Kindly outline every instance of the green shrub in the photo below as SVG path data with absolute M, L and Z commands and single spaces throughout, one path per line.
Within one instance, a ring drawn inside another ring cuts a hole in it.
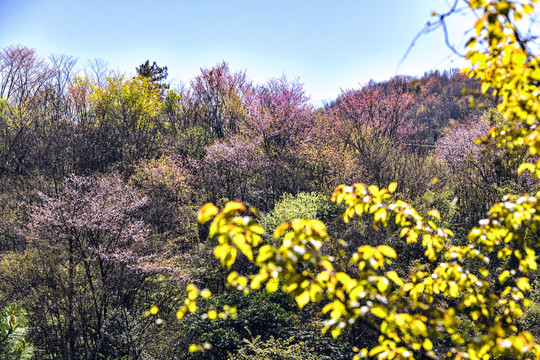
M 31 359 L 33 354 L 33 346 L 25 341 L 26 333 L 25 320 L 24 315 L 21 309 L 15 305 L 4 307 L 4 309 L 0 312 L 0 358 L 4 360 L 18 360 Z
M 327 223 L 335 219 L 340 212 L 336 206 L 328 201 L 328 197 L 322 194 L 314 192 L 309 193 L 301 192 L 295 195 L 284 194 L 271 212 L 261 221 L 261 225 L 265 228 L 269 239 L 272 235 L 274 230 L 282 223 L 296 218 L 317 219 Z
M 245 339 L 244 340 L 245 345 L 235 354 L 229 355 L 228 360 L 329 360 L 332 358 L 315 353 L 313 349 L 308 346 L 306 342 L 302 342 L 294 343 L 294 336 L 287 339 L 276 339 L 272 337 L 266 341 L 262 341 L 260 336 L 258 336 L 252 341 Z

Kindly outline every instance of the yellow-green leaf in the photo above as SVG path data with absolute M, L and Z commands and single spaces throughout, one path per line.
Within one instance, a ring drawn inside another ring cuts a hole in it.
M 237 251 L 235 247 L 229 247 L 229 249 L 226 253 L 225 257 L 223 258 L 222 259 L 222 264 L 226 265 L 229 268 L 233 265 L 236 260 L 237 255 Z
M 200 210 L 197 215 L 198 222 L 201 223 L 205 223 L 213 217 L 218 214 L 219 210 L 216 206 L 211 203 L 206 203 Z
M 230 201 L 232 202 L 228 202 L 223 210 L 223 213 L 228 214 L 230 214 L 239 211 L 243 211 L 246 209 L 245 205 L 238 201 Z
M 440 213 L 437 209 L 433 209 L 431 210 L 430 210 L 428 214 L 438 220 L 440 220 L 441 219 L 440 214 Z
M 377 287 L 380 292 L 383 293 L 388 289 L 389 285 L 389 281 L 387 278 L 383 277 L 379 277 L 379 278 L 377 282 Z
M 304 291 L 299 295 L 295 297 L 296 302 L 297 301 L 299 308 L 303 308 L 309 301 L 310 299 L 310 295 L 308 291 Z
M 375 305 L 370 310 L 372 314 L 380 318 L 382 318 L 386 317 L 388 311 L 387 310 L 387 309 L 379 305 Z
M 216 310 L 212 310 L 208 311 L 208 315 L 207 313 L 209 319 L 213 320 L 217 318 L 217 314 Z
M 381 245 L 377 247 L 377 251 L 381 252 L 384 256 L 392 258 L 396 258 L 397 256 L 396 251 L 391 247 L 387 245 Z
M 390 271 L 386 273 L 387 278 L 391 280 L 396 284 L 399 286 L 403 286 L 404 282 L 403 281 L 395 271 Z
M 261 285 L 262 282 L 266 281 L 266 280 L 268 277 L 268 273 L 266 272 L 262 272 L 258 274 L 252 279 L 251 285 L 251 289 L 259 289 Z
M 502 284 L 510 277 L 510 271 L 506 270 L 504 272 L 499 275 L 499 283 Z
M 369 192 L 374 196 L 377 197 L 379 194 L 379 188 L 377 186 L 373 185 L 372 185 L 368 187 Z
M 519 289 L 523 291 L 527 291 L 530 290 L 530 284 L 528 278 L 523 277 L 516 280 L 516 285 Z
M 200 293 L 201 297 L 206 298 L 210 297 L 211 295 L 211 291 L 207 289 L 203 289 Z
M 279 284 L 279 280 L 276 278 L 270 278 L 267 283 L 266 286 L 267 291 L 271 293 L 276 292 L 278 288 Z

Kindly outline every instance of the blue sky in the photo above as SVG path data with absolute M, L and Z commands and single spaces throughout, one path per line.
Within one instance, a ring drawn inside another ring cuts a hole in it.
M 334 99 L 342 89 L 356 88 L 372 79 L 380 82 L 396 74 L 396 68 L 412 40 L 430 18 L 431 11 L 446 12 L 450 5 L 444 0 L 351 0 L 346 1 L 284 0 L 164 0 L 160 1 L 118 0 L 0 0 L 0 48 L 16 43 L 35 48 L 40 55 L 65 54 L 77 57 L 79 67 L 84 66 L 89 59 L 102 58 L 111 68 L 132 74 L 136 67 L 148 59 L 169 68 L 169 81 L 187 83 L 199 73 L 201 67 L 210 67 L 223 60 L 228 62 L 232 70 L 246 70 L 248 77 L 259 83 L 284 74 L 291 79 L 299 78 L 314 103 Z M 421 37 L 397 71 L 398 74 L 418 75 L 435 68 L 444 69 L 463 66 L 464 61 L 457 58 L 445 47 L 442 30 Z M 451 42 L 462 48 L 465 30 L 471 27 L 473 19 L 456 16 L 450 23 Z

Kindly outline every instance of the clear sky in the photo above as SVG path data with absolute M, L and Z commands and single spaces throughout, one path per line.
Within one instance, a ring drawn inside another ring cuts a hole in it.
M 100 58 L 106 61 L 110 68 L 133 74 L 136 67 L 148 59 L 168 68 L 170 81 L 187 83 L 200 72 L 200 67 L 210 67 L 223 60 L 228 62 L 232 70 L 246 70 L 248 77 L 259 83 L 284 74 L 291 79 L 299 78 L 315 104 L 336 98 L 341 89 L 356 88 L 372 79 L 378 81 L 384 80 L 396 74 L 421 75 L 427 70 L 459 67 L 465 64 L 445 47 L 442 30 L 422 36 L 398 69 L 398 64 L 415 36 L 429 19 L 432 11 L 445 12 L 450 7 L 446 0 L 345 0 L 337 1 L 305 0 L 75 0 L 0 0 L 0 47 L 17 44 L 35 48 L 42 57 L 54 54 L 64 54 L 78 57 L 78 66 L 83 67 L 89 59 Z M 459 48 L 463 48 L 465 29 L 471 27 L 473 19 L 457 17 L 450 24 L 450 40 Z

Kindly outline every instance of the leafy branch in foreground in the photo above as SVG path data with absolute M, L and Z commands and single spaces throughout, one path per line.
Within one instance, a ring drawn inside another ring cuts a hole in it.
M 486 354 L 519 356 L 523 353 L 540 354 L 538 347 L 528 333 L 519 332 L 514 321 L 523 314 L 524 292 L 530 288 L 526 273 L 536 268 L 533 250 L 526 246 L 509 253 L 505 239 L 511 239 L 516 230 L 498 225 L 500 217 L 511 216 L 510 211 L 525 212 L 528 202 L 520 201 L 520 205 L 513 206 L 507 201 L 506 212 L 497 212 L 500 206 L 494 206 L 490 219 L 482 221 L 484 225 L 471 231 L 469 245 L 452 247 L 450 240 L 453 234 L 449 229 L 440 228 L 434 223 L 440 217 L 436 210 L 431 211 L 428 218 L 421 217 L 412 206 L 400 200 L 394 201 L 391 193 L 397 186 L 393 183 L 388 190 L 362 184 L 338 187 L 332 197 L 333 201 L 346 204 L 345 222 L 357 215 L 372 214 L 374 227 L 385 227 L 392 219 L 399 228 L 407 243 L 422 242 L 427 260 L 433 263 L 434 270 L 430 272 L 415 267 L 405 280 L 394 271 L 386 269 L 397 256 L 395 250 L 387 245 L 359 247 L 349 260 L 359 268 L 356 276 L 335 269 L 332 257 L 321 253 L 321 244 L 329 239 L 324 224 L 317 220 L 293 220 L 280 226 L 273 235 L 282 241 L 280 247 L 266 244 L 259 247 L 261 231 L 252 217 L 240 214 L 247 208 L 237 202 L 230 202 L 221 212 L 209 203 L 199 212 L 199 221 L 205 222 L 213 218 L 210 234 L 219 240 L 214 255 L 230 268 L 241 252 L 258 267 L 258 273 L 246 276 L 232 271 L 228 278 L 229 285 L 248 291 L 259 289 L 264 285 L 269 293 L 281 289 L 294 297 L 301 308 L 311 302 L 317 303 L 326 300 L 322 312 L 327 315 L 324 331 L 330 330 L 334 337 L 339 336 L 343 329 L 357 322 L 361 322 L 377 330 L 380 335 L 378 347 L 362 350 L 360 354 L 386 357 L 392 354 L 406 358 L 423 357 L 436 359 L 468 354 L 473 358 L 481 358 Z M 491 255 L 495 250 L 498 257 L 503 260 L 513 255 L 522 257 L 519 263 L 509 261 L 506 269 L 488 270 Z M 478 337 L 471 340 L 460 334 L 460 325 L 466 318 L 471 320 Z M 435 346 L 431 339 L 443 339 L 448 337 L 451 341 L 448 347 Z M 511 274 L 522 273 L 523 277 L 508 279 Z M 193 301 L 197 296 L 197 289 L 191 286 Z M 215 311 L 208 315 L 215 318 Z

